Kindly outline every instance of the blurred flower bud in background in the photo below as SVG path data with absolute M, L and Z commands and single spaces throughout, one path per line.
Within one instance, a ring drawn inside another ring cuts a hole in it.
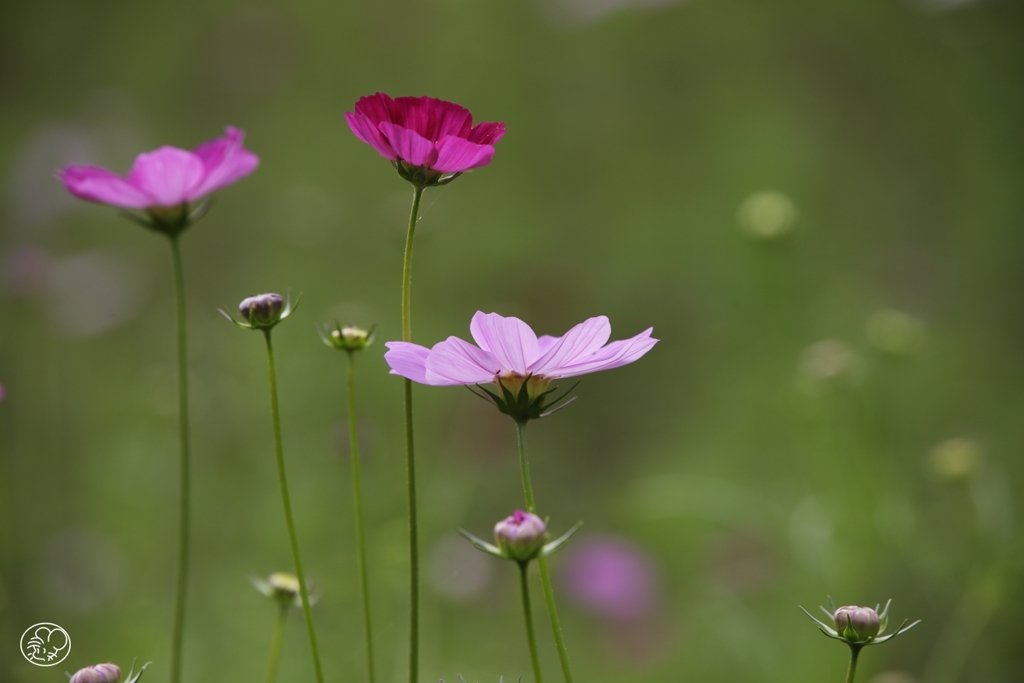
M 928 457 L 928 464 L 931 474 L 937 479 L 947 481 L 957 481 L 967 479 L 976 472 L 981 460 L 981 448 L 976 442 L 970 439 L 957 437 L 944 440 L 936 444 L 931 450 Z
M 767 240 L 783 237 L 793 231 L 798 214 L 795 204 L 785 195 L 776 191 L 761 191 L 750 196 L 739 206 L 738 221 L 744 233 L 753 238 Z
M 924 341 L 924 326 L 919 320 L 903 312 L 893 309 L 882 309 L 869 316 L 866 325 L 866 331 L 867 339 L 870 345 L 881 352 L 896 356 L 908 356 L 918 350 Z

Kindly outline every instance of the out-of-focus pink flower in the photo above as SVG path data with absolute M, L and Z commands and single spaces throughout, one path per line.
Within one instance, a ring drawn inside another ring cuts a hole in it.
M 478 347 L 453 336 L 429 349 L 413 343 L 394 341 L 385 343 L 389 351 L 384 355 L 393 373 L 423 384 L 438 386 L 463 385 L 502 381 L 506 388 L 517 379 L 520 385 L 528 377 L 535 382 L 575 376 L 618 367 L 633 362 L 645 354 L 658 340 L 651 337 L 652 327 L 629 339 L 607 343 L 611 332 L 609 320 L 604 316 L 591 318 L 572 328 L 562 337 L 545 336 L 538 337 L 529 326 L 518 318 L 478 312 L 472 318 L 470 332 Z
M 80 198 L 127 209 L 152 210 L 177 208 L 194 201 L 226 185 L 233 183 L 252 172 L 258 164 L 258 157 L 243 147 L 244 132 L 228 126 L 225 136 L 205 143 L 192 151 L 167 146 L 139 155 L 125 178 L 97 166 L 71 165 L 57 172 L 57 176 L 71 193 Z
M 586 608 L 605 618 L 616 621 L 634 621 L 648 616 L 654 611 L 658 597 L 658 581 L 652 560 L 625 540 L 615 537 L 587 538 L 573 548 L 564 568 L 564 581 L 568 595 Z
M 471 112 L 458 104 L 430 97 L 400 97 L 394 99 L 380 92 L 360 98 L 355 105 L 355 113 L 345 113 L 347 123 L 357 138 L 370 145 L 395 165 L 402 177 L 420 185 L 436 185 L 448 182 L 462 172 L 487 165 L 494 154 L 494 145 L 505 133 L 504 123 L 481 122 L 473 126 Z
M 5 399 L 6 395 L 6 390 L 4 385 L 0 383 L 0 402 L 1 402 Z

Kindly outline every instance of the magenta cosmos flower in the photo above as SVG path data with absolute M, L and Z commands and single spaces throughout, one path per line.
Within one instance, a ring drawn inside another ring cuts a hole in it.
M 225 136 L 205 143 L 192 151 L 166 146 L 138 156 L 127 176 L 122 177 L 106 169 L 85 165 L 71 165 L 58 172 L 57 176 L 71 193 L 80 198 L 121 208 L 148 211 L 154 222 L 149 226 L 168 232 L 177 232 L 187 226 L 190 218 L 187 205 L 224 186 L 233 183 L 252 172 L 259 163 L 258 157 L 243 147 L 244 132 L 228 126 Z
M 430 97 L 401 97 L 394 99 L 383 93 L 359 98 L 355 106 L 355 113 L 345 113 L 347 123 L 357 138 L 370 145 L 393 163 L 401 176 L 417 185 L 428 186 L 446 184 L 463 172 L 487 165 L 494 154 L 494 145 L 505 133 L 504 123 L 482 122 L 473 127 L 471 112 L 458 104 Z
M 395 341 L 387 343 L 385 358 L 391 368 L 391 372 L 422 384 L 438 386 L 496 384 L 498 393 L 479 387 L 501 410 L 519 420 L 535 419 L 549 413 L 559 399 L 548 402 L 549 383 L 555 379 L 572 377 L 621 366 L 637 360 L 659 341 L 651 337 L 652 327 L 629 339 L 607 343 L 611 332 L 609 320 L 604 316 L 591 318 L 572 328 L 563 337 L 537 336 L 527 324 L 517 318 L 477 311 L 471 322 L 470 331 L 476 346 L 453 336 L 429 349 L 416 344 Z

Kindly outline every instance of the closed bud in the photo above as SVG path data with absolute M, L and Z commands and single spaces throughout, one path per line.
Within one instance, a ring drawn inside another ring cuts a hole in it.
M 271 327 L 280 321 L 285 299 L 278 294 L 274 293 L 267 293 L 246 298 L 239 304 L 239 310 L 242 318 L 255 328 L 264 328 Z
M 375 334 L 375 325 L 368 330 L 350 324 L 345 326 L 334 322 L 333 328 L 328 324 L 321 332 L 321 337 L 325 344 L 334 348 L 349 351 L 363 350 L 373 343 Z
M 283 605 L 301 606 L 301 590 L 297 575 L 285 572 L 277 572 L 268 576 L 266 580 L 253 577 L 252 582 L 261 593 Z
M 86 667 L 76 672 L 70 679 L 69 683 L 119 683 L 121 676 L 121 671 L 117 665 L 110 663 L 103 663 Z
M 875 610 L 867 607 L 851 606 L 843 606 L 836 610 L 833 617 L 837 633 L 849 642 L 856 643 L 863 643 L 871 640 L 880 632 L 881 621 L 879 616 Z
M 494 530 L 495 537 L 498 547 L 508 558 L 521 562 L 525 562 L 534 558 L 542 550 L 547 536 L 545 523 L 538 516 L 517 509 L 513 515 L 497 523 Z

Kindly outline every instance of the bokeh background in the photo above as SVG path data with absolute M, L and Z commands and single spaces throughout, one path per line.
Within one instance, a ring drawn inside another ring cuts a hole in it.
M 51 173 L 68 162 L 93 162 L 124 172 L 137 154 L 166 143 L 191 148 L 236 124 L 262 162 L 253 176 L 219 192 L 212 211 L 185 236 L 195 463 L 195 545 L 184 668 L 186 681 L 248 681 L 262 678 L 276 608 L 252 588 L 249 578 L 291 568 L 274 469 L 262 339 L 229 326 L 215 311 L 260 290 L 303 292 L 300 311 L 276 332 L 287 459 L 306 564 L 320 598 L 315 608 L 328 681 L 364 680 L 343 388 L 345 355 L 322 346 L 312 326 L 333 319 L 377 326 L 380 340 L 398 339 L 401 250 L 411 188 L 343 123 L 357 97 L 377 91 L 451 99 L 508 128 L 491 165 L 425 194 L 415 262 L 414 337 L 427 345 L 467 330 L 476 309 L 520 316 L 541 332 L 559 334 L 589 316 L 608 314 L 618 339 L 653 325 L 660 343 L 637 364 L 583 379 L 572 407 L 529 428 L 538 502 L 556 532 L 586 521 L 572 545 L 553 561 L 570 652 L 579 681 L 839 681 L 846 670 L 846 648 L 821 636 L 796 605 L 893 602 L 894 619 L 923 618 L 916 630 L 864 655 L 858 680 L 879 683 L 1013 682 L 1023 680 L 1021 479 L 1024 442 L 1024 40 L 1024 10 L 1019 3 L 916 0 L 822 3 L 809 0 L 601 0 L 298 2 L 211 0 L 161 3 L 40 0 L 0 6 L 0 385 L 0 680 L 49 683 L 88 663 L 150 661 L 149 683 L 167 681 L 177 502 L 173 292 L 167 244 L 109 209 L 71 199 Z M 512 422 L 463 389 L 416 388 L 424 558 L 422 680 L 530 680 L 514 569 L 474 551 L 454 533 L 461 526 L 481 536 L 522 502 Z M 400 382 L 386 372 L 380 343 L 358 359 L 359 403 L 380 680 L 405 680 L 407 566 Z M 16 650 L 23 629 L 40 621 L 57 622 L 73 636 L 72 656 L 54 670 L 33 667 Z M 279 681 L 313 679 L 298 612 L 289 623 Z M 546 675 L 560 676 L 540 600 L 536 611 Z

